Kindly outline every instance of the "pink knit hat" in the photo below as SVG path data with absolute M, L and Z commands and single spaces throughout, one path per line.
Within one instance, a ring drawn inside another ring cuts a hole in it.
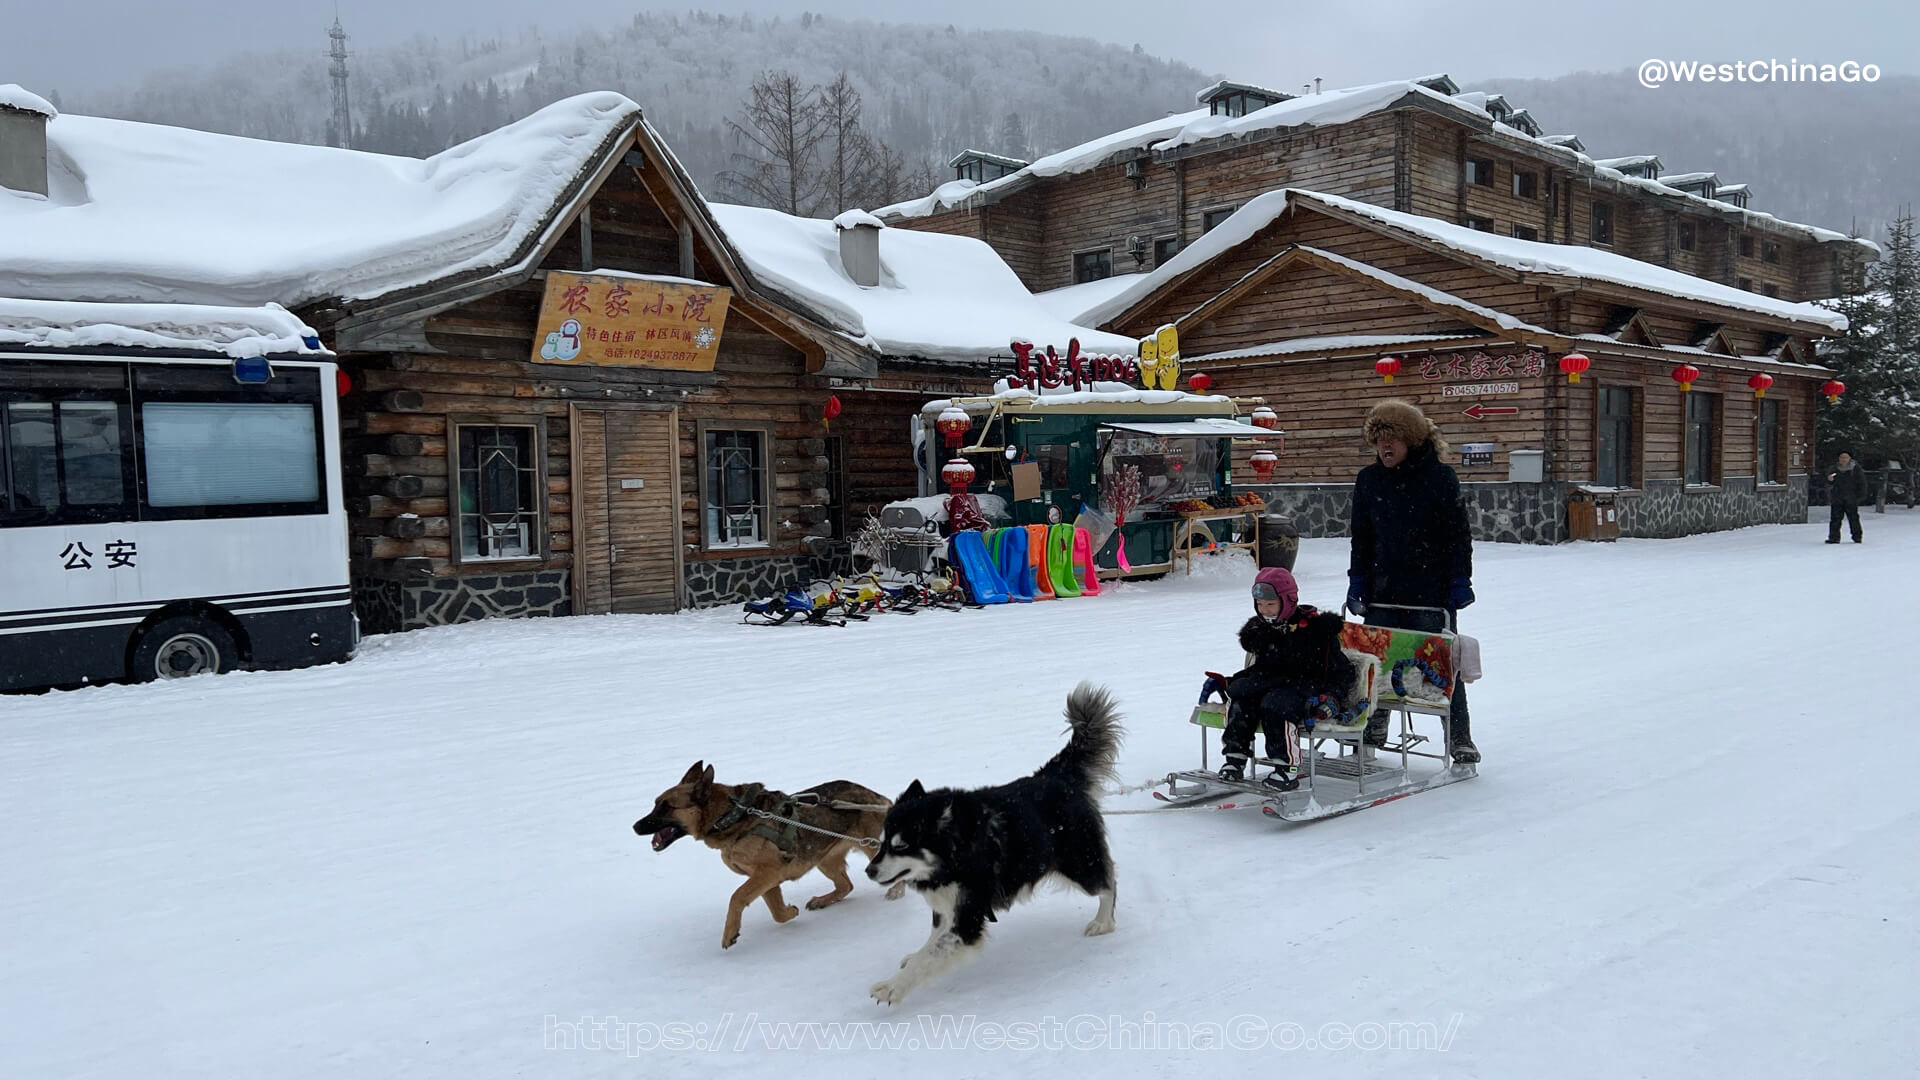
M 1267 595 L 1269 590 L 1281 603 L 1280 620 L 1288 618 L 1297 606 L 1298 590 L 1297 583 L 1288 570 L 1278 567 L 1270 567 L 1259 570 L 1253 585 L 1253 596 L 1257 600 Z

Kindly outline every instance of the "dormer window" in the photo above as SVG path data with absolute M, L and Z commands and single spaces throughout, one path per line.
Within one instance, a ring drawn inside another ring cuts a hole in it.
M 1293 95 L 1258 86 L 1222 81 L 1201 91 L 1196 97 L 1198 102 L 1208 107 L 1210 115 L 1237 117 L 1246 115 L 1275 104 L 1293 99 Z
M 984 183 L 1018 171 L 1029 163 L 1022 160 L 975 149 L 966 149 L 949 160 L 949 164 L 955 171 L 955 178 Z

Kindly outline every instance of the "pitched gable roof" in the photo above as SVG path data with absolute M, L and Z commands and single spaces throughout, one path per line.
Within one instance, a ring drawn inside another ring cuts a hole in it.
M 1741 290 L 1603 250 L 1502 237 L 1428 218 L 1302 189 L 1281 189 L 1260 195 L 1240 208 L 1234 215 L 1136 283 L 1084 314 L 1083 318 L 1103 325 L 1159 289 L 1254 235 L 1284 213 L 1297 208 L 1334 217 L 1399 238 L 1420 247 L 1470 262 L 1515 281 L 1532 280 L 1560 284 L 1582 283 L 1591 288 L 1631 295 L 1673 297 L 1796 324 L 1803 333 L 1821 334 L 1845 330 L 1845 318 L 1817 305 L 1785 301 Z
M 612 147 L 642 122 L 639 106 L 619 94 L 603 92 L 563 99 L 517 122 L 423 160 L 269 141 L 66 113 L 48 124 L 50 191 L 46 200 L 0 194 L 0 293 L 17 296 L 93 300 L 302 305 L 321 300 L 374 298 L 468 272 L 508 266 L 535 248 L 569 195 L 581 190 Z

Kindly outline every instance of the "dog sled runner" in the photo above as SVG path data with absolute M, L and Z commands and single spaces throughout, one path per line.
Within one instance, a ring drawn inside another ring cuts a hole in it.
M 1350 623 L 1342 630 L 1341 647 L 1361 672 L 1355 699 L 1328 710 L 1299 729 L 1298 788 L 1281 792 L 1253 778 L 1240 782 L 1222 780 L 1209 766 L 1209 741 L 1224 729 L 1229 708 L 1225 676 L 1209 672 L 1188 722 L 1200 729 L 1200 768 L 1170 773 L 1153 795 L 1170 809 L 1259 809 L 1267 817 L 1301 823 L 1369 808 L 1476 777 L 1477 765 L 1454 761 L 1448 719 L 1453 681 L 1458 675 L 1454 632 L 1413 630 Z M 1385 737 L 1383 745 L 1369 746 L 1365 736 L 1371 722 Z M 1254 759 L 1255 771 L 1285 764 L 1265 758 Z M 1437 738 L 1422 729 L 1438 727 Z

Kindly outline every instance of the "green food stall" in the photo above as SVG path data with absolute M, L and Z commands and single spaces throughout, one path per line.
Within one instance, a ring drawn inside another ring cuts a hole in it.
M 1239 440 L 1279 439 L 1280 431 L 1239 420 L 1262 401 L 1165 390 L 1116 389 L 1038 395 L 1028 390 L 1005 390 L 990 396 L 935 400 L 923 407 L 915 437 L 924 491 L 938 491 L 941 464 L 954 457 L 965 457 L 977 470 L 972 490 L 1005 498 L 1015 525 L 1084 521 L 1099 541 L 1103 524 L 1117 524 L 1101 543 L 1095 561 L 1103 578 L 1159 576 L 1175 568 L 1177 557 L 1195 550 L 1224 546 L 1251 548 L 1257 544 L 1258 515 L 1265 505 L 1257 496 L 1233 491 L 1232 446 Z M 1119 561 L 1123 542 L 1127 567 Z

